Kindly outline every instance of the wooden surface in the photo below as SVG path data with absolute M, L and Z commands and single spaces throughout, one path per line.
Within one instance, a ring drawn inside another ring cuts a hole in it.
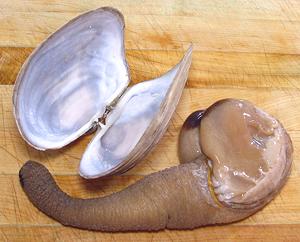
M 300 241 L 300 88 L 300 0 L 281 0 L 263 1 L 259 0 L 229 1 L 214 0 L 208 1 L 188 1 L 154 0 L 141 2 L 137 1 L 59 0 L 0 0 L 0 163 L 0 241 L 178 241 L 245 241 L 249 240 L 268 241 Z M 51 170 L 62 189 L 76 197 L 94 197 L 120 190 L 147 174 L 178 164 L 176 147 L 178 134 L 184 119 L 194 110 L 206 107 L 218 99 L 226 97 L 246 98 L 280 119 L 290 134 L 295 148 L 292 172 L 287 184 L 274 201 L 257 214 L 241 222 L 230 225 L 201 228 L 190 231 L 166 231 L 151 233 L 110 233 L 92 232 L 64 227 L 46 216 L 33 207 L 21 189 L 18 179 L 18 171 L 25 160 L 32 159 L 41 161 Z M 72 18 L 85 11 L 105 5 L 110 5 L 118 8 L 124 13 L 126 22 L 126 42 L 127 56 L 134 83 L 160 75 L 177 62 L 190 42 L 194 43 L 193 61 L 188 82 L 182 98 L 168 130 L 154 151 L 139 165 L 124 175 L 98 181 L 85 181 L 77 175 L 78 162 L 90 138 L 86 137 L 61 150 L 48 152 L 39 152 L 29 147 L 21 138 L 17 130 L 12 113 L 12 86 L 21 65 L 30 53 L 45 37 Z

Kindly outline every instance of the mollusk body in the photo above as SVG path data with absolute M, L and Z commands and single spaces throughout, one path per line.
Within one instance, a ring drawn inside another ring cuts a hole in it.
M 19 174 L 21 183 L 25 192 L 32 203 L 44 213 L 65 225 L 84 229 L 106 231 L 155 231 L 165 229 L 191 229 L 208 225 L 229 223 L 241 220 L 253 214 L 263 207 L 274 198 L 286 181 L 291 167 L 293 150 L 291 140 L 279 121 L 254 106 L 249 102 L 241 100 L 228 99 L 217 102 L 204 111 L 197 111 L 189 116 L 182 127 L 179 143 L 179 148 L 182 164 L 147 176 L 122 191 L 103 197 L 88 199 L 80 199 L 71 197 L 59 189 L 51 175 L 45 167 L 37 162 L 29 161 L 22 167 Z

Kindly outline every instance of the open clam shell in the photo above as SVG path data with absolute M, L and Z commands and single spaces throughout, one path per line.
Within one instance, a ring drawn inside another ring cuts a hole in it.
M 191 61 L 192 48 L 189 49 L 180 63 L 162 77 L 135 85 L 129 88 L 130 76 L 125 56 L 124 39 L 124 19 L 121 13 L 113 8 L 105 7 L 84 14 L 72 20 L 46 39 L 32 54 L 23 66 L 16 81 L 13 98 L 14 114 L 19 131 L 28 144 L 39 150 L 58 149 L 67 145 L 95 127 L 98 131 L 85 152 L 80 165 L 80 174 L 87 178 L 98 177 L 115 173 L 123 172 L 133 166 L 153 148 L 163 134 L 179 100 L 186 81 Z

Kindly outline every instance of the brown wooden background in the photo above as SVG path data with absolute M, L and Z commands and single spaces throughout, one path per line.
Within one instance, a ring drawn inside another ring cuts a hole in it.
M 263 241 L 300 241 L 300 88 L 300 0 L 276 0 L 266 1 L 256 0 L 230 1 L 214 0 L 190 1 L 152 0 L 148 1 L 48 0 L 0 0 L 0 7 L 0 241 L 149 241 L 245 241 L 253 239 Z M 206 107 L 218 99 L 226 97 L 247 98 L 280 119 L 291 135 L 295 147 L 293 168 L 289 181 L 276 199 L 260 212 L 244 221 L 230 225 L 202 228 L 191 231 L 164 231 L 156 233 L 108 233 L 92 232 L 64 227 L 41 213 L 31 205 L 20 187 L 17 174 L 20 167 L 28 159 L 34 159 L 42 162 L 51 170 L 62 189 L 76 197 L 94 197 L 120 190 L 147 174 L 178 164 L 176 148 L 178 134 L 184 119 L 194 110 Z M 190 42 L 194 43 L 193 61 L 188 82 L 182 98 L 168 130 L 154 151 L 139 165 L 124 175 L 98 181 L 85 181 L 77 175 L 78 162 L 90 138 L 86 137 L 61 150 L 49 152 L 39 152 L 29 147 L 21 138 L 17 130 L 12 113 L 12 86 L 21 65 L 33 49 L 52 32 L 72 18 L 85 11 L 107 5 L 114 6 L 121 10 L 125 16 L 126 24 L 126 51 L 133 81 L 137 82 L 160 75 L 178 61 Z

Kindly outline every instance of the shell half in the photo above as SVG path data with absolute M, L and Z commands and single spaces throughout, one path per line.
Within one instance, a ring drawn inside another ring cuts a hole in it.
M 159 78 L 137 84 L 128 89 L 119 101 L 115 109 L 107 119 L 106 126 L 98 132 L 87 148 L 80 163 L 80 175 L 87 178 L 94 178 L 102 176 L 125 172 L 133 166 L 152 149 L 159 140 L 167 128 L 170 119 L 178 103 L 188 76 L 188 72 L 191 62 L 192 47 L 190 47 L 182 60 L 173 68 L 168 72 Z
M 14 112 L 19 130 L 26 141 L 32 146 L 39 150 L 56 149 L 63 147 L 76 139 L 89 130 L 93 122 L 103 115 L 105 108 L 123 93 L 129 83 L 129 74 L 124 51 L 124 21 L 122 15 L 116 10 L 109 8 L 101 8 L 82 15 L 74 19 L 53 34 L 36 49 L 23 66 L 17 78 L 13 96 Z

